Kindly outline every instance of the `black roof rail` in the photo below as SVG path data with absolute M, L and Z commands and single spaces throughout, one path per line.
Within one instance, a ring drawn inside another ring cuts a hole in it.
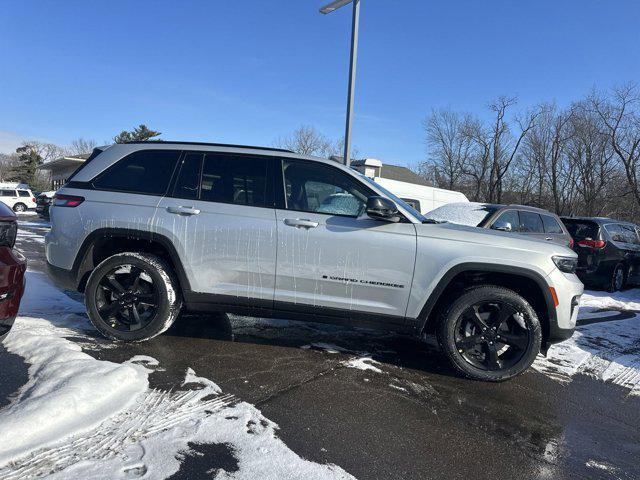
M 190 145 L 211 146 L 218 147 L 241 148 L 270 151 L 290 153 L 296 153 L 290 150 L 271 147 L 255 146 L 231 144 L 201 142 L 172 141 L 162 140 L 148 140 L 146 141 L 127 141 L 122 143 L 129 144 L 167 144 Z

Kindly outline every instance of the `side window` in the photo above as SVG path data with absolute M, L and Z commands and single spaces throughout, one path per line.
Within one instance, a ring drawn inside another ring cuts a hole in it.
M 93 181 L 93 185 L 98 189 L 157 195 L 164 195 L 166 191 L 180 153 L 176 150 L 143 150 L 133 153 L 120 160 L 114 165 L 101 174 Z
M 540 215 L 534 212 L 526 211 L 519 211 L 520 219 L 520 232 L 525 233 L 544 233 L 544 229 L 542 221 Z
M 187 153 L 180 163 L 178 177 L 173 192 L 173 197 L 188 199 L 199 199 L 200 176 L 202 161 L 204 154 L 200 153 Z
M 501 214 L 491 225 L 491 229 L 516 232 L 520 231 L 520 221 L 518 211 L 514 210 L 508 210 Z
M 552 234 L 564 234 L 564 231 L 555 218 L 549 215 L 541 215 L 543 221 L 545 233 Z
M 18 193 L 20 197 L 29 197 L 31 196 L 28 191 L 22 190 L 18 190 Z
M 621 226 L 617 224 L 609 224 L 605 226 L 605 229 L 611 238 L 614 242 L 625 242 L 624 237 L 623 235 Z
M 309 162 L 284 160 L 283 165 L 287 209 L 306 212 L 357 217 L 363 213 L 368 195 L 366 189 L 348 175 L 335 168 Z
M 0 190 L 0 196 L 5 197 L 11 197 L 15 196 L 15 191 L 11 190 Z
M 200 186 L 200 199 L 204 201 L 239 204 L 260 207 L 266 206 L 267 177 L 268 158 L 216 153 L 205 155 Z
M 622 232 L 624 240 L 627 243 L 636 245 L 640 244 L 640 242 L 634 228 L 628 225 L 621 225 Z

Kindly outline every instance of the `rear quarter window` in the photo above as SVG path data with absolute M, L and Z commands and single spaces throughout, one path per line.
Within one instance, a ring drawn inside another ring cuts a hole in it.
M 28 191 L 20 190 L 19 189 L 18 193 L 20 197 L 29 197 L 31 196 L 29 192 Z
M 110 190 L 133 193 L 161 195 L 165 194 L 181 151 L 175 150 L 141 150 L 124 157 L 93 180 L 94 187 L 100 190 Z

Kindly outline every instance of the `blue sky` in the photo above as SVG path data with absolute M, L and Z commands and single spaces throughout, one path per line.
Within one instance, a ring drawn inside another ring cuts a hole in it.
M 326 0 L 164 1 L 0 0 L 0 152 L 23 138 L 36 138 L 64 144 L 80 136 L 105 142 L 121 130 L 142 123 L 163 132 L 163 139 L 268 144 L 302 124 L 311 125 L 332 138 L 343 135 L 349 40 L 350 8 L 324 17 L 317 12 Z M 604 88 L 630 81 L 640 81 L 640 3 L 636 0 L 543 0 L 526 2 L 509 0 L 362 0 L 361 29 L 353 141 L 361 154 L 397 164 L 415 165 L 426 157 L 422 121 L 432 108 L 445 107 L 483 113 L 488 101 L 501 94 L 519 95 L 522 110 L 542 100 L 555 100 L 562 105 L 580 97 L 594 87 Z

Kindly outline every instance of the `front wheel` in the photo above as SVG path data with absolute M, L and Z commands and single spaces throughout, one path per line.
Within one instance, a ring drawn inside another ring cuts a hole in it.
M 142 341 L 150 339 L 164 332 L 176 320 L 181 308 L 181 300 L 178 291 L 178 285 L 168 264 L 159 257 L 144 253 L 128 252 L 111 256 L 98 265 L 89 277 L 85 291 L 85 301 L 89 318 L 95 327 L 108 338 L 126 341 Z
M 515 377 L 530 367 L 541 349 L 541 327 L 536 313 L 525 299 L 513 291 L 502 287 L 494 286 L 483 286 L 469 290 L 452 300 L 441 316 L 437 331 L 439 344 L 455 369 L 467 377 L 479 380 L 497 382 Z

